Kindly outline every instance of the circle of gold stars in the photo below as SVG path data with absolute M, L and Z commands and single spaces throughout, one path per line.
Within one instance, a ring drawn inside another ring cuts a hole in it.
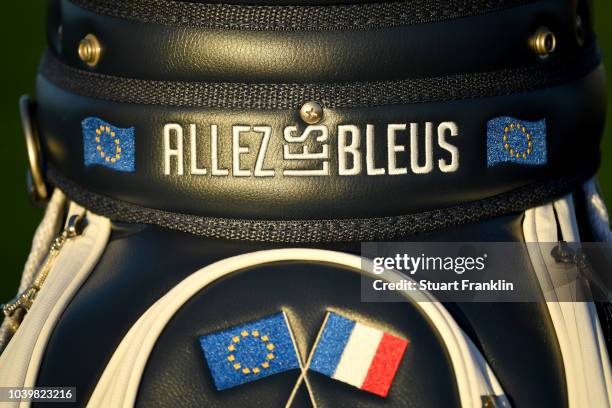
M 533 150 L 532 135 L 528 132 L 526 128 L 519 123 L 512 123 L 504 128 L 504 133 L 503 137 L 504 149 L 508 152 L 511 157 L 518 159 L 525 159 L 531 154 Z M 509 132 L 514 129 L 516 129 L 521 132 L 522 132 L 526 139 L 527 143 L 527 149 L 521 152 L 514 148 L 510 147 L 509 140 Z
M 95 140 L 97 144 L 96 149 L 101 157 L 107 162 L 114 163 L 121 158 L 121 154 L 120 139 L 117 137 L 115 132 L 111 130 L 109 126 L 102 125 L 96 129 L 96 135 Z M 113 155 L 109 154 L 109 152 L 104 151 L 101 143 L 101 139 L 103 135 L 107 135 L 114 143 L 115 150 Z
M 235 370 L 240 370 L 244 375 L 257 374 L 270 367 L 270 363 L 275 357 L 274 353 L 275 345 L 270 341 L 268 336 L 266 335 L 261 336 L 258 330 L 253 330 L 250 332 L 243 330 L 239 335 L 232 337 L 231 343 L 227 348 L 229 353 L 227 359 L 232 365 Z M 251 367 L 245 367 L 238 361 L 237 361 L 234 353 L 240 343 L 241 339 L 251 336 L 263 342 L 267 351 L 265 359 L 259 366 Z

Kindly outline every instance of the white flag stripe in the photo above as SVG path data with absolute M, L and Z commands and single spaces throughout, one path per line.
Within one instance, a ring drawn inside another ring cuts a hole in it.
M 361 387 L 366 377 L 383 335 L 382 331 L 357 323 L 356 324 L 349 338 L 337 367 L 334 373 L 333 378 L 347 383 L 359 388 Z

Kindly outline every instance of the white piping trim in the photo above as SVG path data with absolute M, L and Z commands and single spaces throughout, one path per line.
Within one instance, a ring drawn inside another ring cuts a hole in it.
M 21 293 L 33 283 L 37 271 L 44 260 L 55 237 L 60 229 L 65 209 L 66 200 L 65 196 L 61 190 L 55 189 L 47 206 L 42 220 L 37 228 L 32 241 L 31 249 L 23 270 L 17 295 Z M 0 355 L 12 336 L 12 331 L 9 327 L 8 321 L 5 319 L 0 327 Z
M 56 324 L 68 304 L 93 269 L 105 248 L 110 234 L 110 220 L 88 212 L 87 217 L 88 224 L 82 235 L 72 240 L 66 241 L 37 297 L 13 338 L 0 358 L 0 387 L 33 387 L 47 343 Z M 30 402 L 14 402 L 2 406 L 18 407 L 30 407 Z M 85 210 L 73 203 L 70 208 L 69 214 L 81 213 Z
M 558 201 L 526 211 L 523 226 L 525 241 L 541 243 L 528 247 L 533 266 L 541 286 L 546 295 L 547 305 L 557 337 L 563 360 L 568 394 L 568 404 L 570 408 L 612 406 L 610 364 L 607 351 L 593 303 L 587 302 L 572 302 L 564 301 L 575 289 L 576 282 L 555 288 L 552 283 L 555 278 L 555 262 L 550 253 L 551 248 L 561 239 L 571 242 L 579 242 L 579 237 L 572 196 L 567 196 Z M 558 238 L 557 224 L 563 236 Z

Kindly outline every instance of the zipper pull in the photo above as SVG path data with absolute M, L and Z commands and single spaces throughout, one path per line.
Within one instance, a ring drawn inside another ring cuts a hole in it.
M 37 295 L 45 281 L 65 243 L 69 240 L 74 238 L 82 234 L 84 214 L 71 215 L 63 231 L 54 239 L 48 254 L 31 286 L 16 296 L 13 300 L 6 304 L 2 305 L 2 310 L 11 330 L 16 332 L 23 319 L 31 307 Z

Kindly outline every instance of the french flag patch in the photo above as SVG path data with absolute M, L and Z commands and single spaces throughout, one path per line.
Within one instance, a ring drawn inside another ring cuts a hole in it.
M 391 385 L 408 344 L 407 340 L 343 317 L 333 312 L 329 312 L 315 349 L 309 368 L 314 371 L 383 397 L 387 396 Z

